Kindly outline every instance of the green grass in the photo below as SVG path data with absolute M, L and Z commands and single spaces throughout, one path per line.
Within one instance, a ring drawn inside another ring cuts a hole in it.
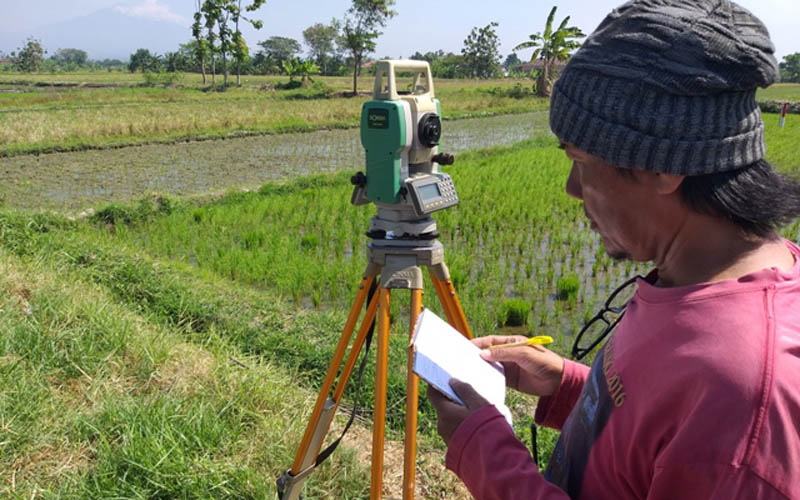
M 333 344 L 344 321 L 344 312 L 296 314 L 271 292 L 244 287 L 171 262 L 153 260 L 121 245 L 97 243 L 92 225 L 49 216 L 0 213 L 0 389 L 0 496 L 26 499 L 36 492 L 54 498 L 274 498 L 274 479 L 290 465 L 311 410 L 320 371 L 328 364 Z M 366 460 L 354 458 L 365 443 L 351 436 L 342 449 L 314 475 L 305 492 L 309 498 L 364 498 L 369 483 Z M 441 443 L 423 434 L 420 449 L 438 458 L 428 471 L 427 488 L 451 499 L 458 487 L 443 472 Z M 398 431 L 390 429 L 390 438 L 399 439 Z
M 173 88 L 132 87 L 43 89 L 39 87 L 27 88 L 23 93 L 0 92 L 0 156 L 57 151 L 67 151 L 150 143 L 167 143 L 190 139 L 201 139 L 357 126 L 362 104 L 369 97 L 346 98 L 317 98 L 313 90 L 274 90 L 274 84 L 264 88 L 265 83 L 283 79 L 262 77 L 223 92 L 208 92 L 197 86 Z M 546 108 L 546 101 L 532 96 L 517 98 L 506 96 L 493 90 L 509 88 L 513 82 L 484 82 L 461 80 L 437 85 L 436 92 L 442 102 L 445 119 L 532 111 Z M 333 92 L 343 92 L 341 79 L 318 79 L 321 86 Z M 362 78 L 371 85 L 372 78 Z
M 81 269 L 52 258 L 47 265 L 40 260 L 49 255 L 46 249 L 30 254 L 0 248 L 0 309 L 0 413 L 3 423 L 0 432 L 0 497 L 20 499 L 43 495 L 48 498 L 273 498 L 275 475 L 289 464 L 312 401 L 310 391 L 298 387 L 287 372 L 231 346 L 219 332 L 207 332 L 202 341 L 192 341 L 189 327 L 164 326 L 147 307 L 135 307 L 120 301 L 115 292 L 87 278 Z M 364 496 L 367 477 L 364 465 L 355 463 L 353 451 L 345 449 L 310 485 L 310 491 L 327 492 L 319 498 L 351 498 Z M 229 361 L 234 355 L 246 368 Z
M 787 101 L 794 102 L 800 102 L 800 84 L 796 83 L 777 83 L 765 89 L 759 89 L 757 93 L 757 99 L 762 100 Z

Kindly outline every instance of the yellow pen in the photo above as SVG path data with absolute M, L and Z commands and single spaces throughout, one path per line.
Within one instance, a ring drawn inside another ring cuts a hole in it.
M 544 345 L 549 344 L 553 342 L 553 338 L 549 336 L 538 336 L 532 337 L 524 341 L 517 342 L 513 343 L 502 344 L 498 344 L 490 346 L 490 349 L 513 347 L 521 346 Z

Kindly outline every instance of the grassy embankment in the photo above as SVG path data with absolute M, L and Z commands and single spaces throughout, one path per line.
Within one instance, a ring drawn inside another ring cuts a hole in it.
M 196 85 L 173 88 L 159 88 L 126 86 L 109 88 L 25 87 L 18 93 L 0 91 L 0 156 L 151 143 L 167 143 L 175 141 L 358 126 L 362 103 L 369 97 L 330 97 L 344 90 L 341 79 L 318 79 L 317 84 L 307 89 L 278 90 L 272 85 L 265 87 L 265 82 L 275 82 L 276 78 L 261 77 L 224 92 L 209 92 Z M 530 82 L 456 80 L 452 82 L 437 82 L 436 92 L 443 104 L 445 119 L 534 111 L 546 108 L 546 101 L 526 93 L 515 93 L 514 87 L 517 83 L 530 87 Z M 365 89 L 371 88 L 372 78 L 362 78 Z M 72 78 L 94 79 L 94 75 L 76 75 Z M 0 75 L 0 87 L 4 78 L 11 82 L 8 75 Z
M 237 193 L 200 206 L 188 200 L 149 200 L 133 206 L 110 206 L 89 220 L 71 221 L 54 216 L 0 212 L 0 250 L 2 298 L 0 320 L 0 488 L 11 498 L 50 497 L 156 497 L 270 498 L 273 477 L 288 465 L 330 355 L 364 264 L 364 232 L 372 209 L 351 207 L 346 176 L 334 174 L 265 185 L 259 192 Z M 564 330 L 580 323 L 614 284 L 635 269 L 608 260 L 582 221 L 579 206 L 562 192 L 569 164 L 550 140 L 464 155 L 452 172 L 463 204 L 437 215 L 448 261 L 471 325 L 478 334 L 493 332 L 505 298 L 518 297 L 531 304 L 524 330 L 556 334 L 556 349 L 564 353 L 570 341 Z M 334 464 L 315 476 L 308 498 L 361 498 L 367 487 L 366 461 L 351 450 L 339 452 Z M 453 498 L 461 494 L 441 470 L 442 449 L 433 435 L 428 404 L 423 403 L 422 430 L 421 498 Z M 399 292 L 393 302 L 396 329 L 392 337 L 389 416 L 395 439 L 402 424 L 406 298 Z M 798 173 L 796 123 L 777 131 L 777 115 L 766 115 L 770 159 L 782 170 Z M 579 293 L 566 300 L 553 300 L 558 278 L 573 273 L 579 277 Z M 531 400 L 514 396 L 512 406 L 519 417 L 531 412 Z M 551 449 L 555 433 L 544 434 L 543 456 Z M 526 417 L 518 418 L 518 434 L 527 441 Z M 369 405 L 371 381 L 368 375 L 362 400 Z M 800 222 L 784 233 L 797 241 Z M 428 286 L 426 305 L 439 309 Z

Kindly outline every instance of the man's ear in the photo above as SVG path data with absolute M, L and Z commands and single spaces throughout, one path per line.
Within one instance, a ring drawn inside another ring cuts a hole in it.
M 678 190 L 685 176 L 681 175 L 646 171 L 640 170 L 632 170 L 638 182 L 650 186 L 657 194 L 666 195 L 674 193 Z

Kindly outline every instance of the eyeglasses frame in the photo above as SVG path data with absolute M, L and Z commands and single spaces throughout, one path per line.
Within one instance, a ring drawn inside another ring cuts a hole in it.
M 593 350 L 612 332 L 624 315 L 628 303 L 627 302 L 621 306 L 612 307 L 611 304 L 615 298 L 620 292 L 636 282 L 639 279 L 645 279 L 640 274 L 629 279 L 615 289 L 609 296 L 605 302 L 603 308 L 589 320 L 585 324 L 576 336 L 575 340 L 572 347 L 572 356 L 574 360 L 581 360 Z M 594 323 L 602 320 L 606 325 L 605 329 L 587 348 L 581 348 L 579 345 L 583 336 Z M 605 313 L 612 313 L 618 315 L 611 321 L 605 317 Z

